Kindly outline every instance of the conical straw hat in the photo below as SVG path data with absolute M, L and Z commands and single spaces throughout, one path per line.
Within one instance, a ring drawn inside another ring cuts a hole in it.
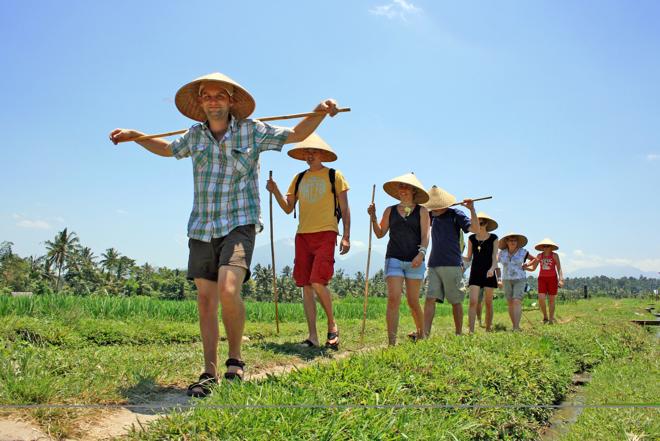
M 456 203 L 456 197 L 453 195 L 445 191 L 445 190 L 434 185 L 429 191 L 429 201 L 423 205 L 429 210 L 437 210 L 447 208 L 455 203 Z
M 383 188 L 386 193 L 396 199 L 399 199 L 398 186 L 399 183 L 408 184 L 417 190 L 413 198 L 413 202 L 416 204 L 423 204 L 428 201 L 429 195 L 424 188 L 423 184 L 418 179 L 413 172 L 399 176 L 388 181 L 383 186 Z
M 287 153 L 292 158 L 305 161 L 306 159 L 304 149 L 311 148 L 322 151 L 321 158 L 321 162 L 332 162 L 337 159 L 337 155 L 333 150 L 320 136 L 315 133 L 311 133 L 307 138 L 290 149 Z
M 553 242 L 550 238 L 545 238 L 540 242 L 535 245 L 535 249 L 539 251 L 543 251 L 543 246 L 548 245 L 552 246 L 553 251 L 557 251 L 559 249 L 558 245 Z
M 516 236 L 518 240 L 518 248 L 522 248 L 527 245 L 528 241 L 528 239 L 523 235 L 518 233 L 512 232 L 511 232 L 500 238 L 498 245 L 498 248 L 503 250 L 503 249 L 507 248 L 507 238 Z
M 254 110 L 256 105 L 254 100 L 247 90 L 226 75 L 219 73 L 212 73 L 198 78 L 180 88 L 176 94 L 175 99 L 176 106 L 182 114 L 194 120 L 204 122 L 207 118 L 203 110 L 198 101 L 199 91 L 200 85 L 204 82 L 210 81 L 219 83 L 229 91 L 232 97 L 232 105 L 231 112 L 236 118 L 241 119 L 248 117 Z
M 476 214 L 480 221 L 481 220 L 487 220 L 486 231 L 489 231 L 487 232 L 493 231 L 498 228 L 498 223 L 484 212 L 480 212 Z

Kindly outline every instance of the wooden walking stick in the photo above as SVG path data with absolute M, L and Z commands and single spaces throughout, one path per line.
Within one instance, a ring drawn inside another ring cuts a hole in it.
M 472 199 L 473 202 L 490 199 L 492 199 L 492 196 L 488 196 L 484 197 L 476 198 Z M 460 201 L 462 202 L 453 203 L 455 204 L 450 205 L 450 207 L 458 205 L 460 205 L 464 202 Z
M 372 235 L 373 231 L 370 217 L 369 222 L 369 230 L 368 253 L 366 271 L 365 284 L 365 288 L 363 310 L 363 317 L 361 331 L 361 336 L 360 338 L 362 344 L 366 325 L 367 307 L 368 302 L 369 280 L 369 274 L 371 251 Z M 375 194 L 375 183 L 372 189 L 372 193 L 371 204 L 375 203 L 374 202 Z
M 323 111 L 316 111 L 312 112 L 302 113 L 257 118 L 254 119 L 264 122 L 268 121 L 292 119 L 318 115 L 323 115 L 327 113 Z M 118 142 L 125 142 L 132 141 L 134 142 L 176 135 L 185 133 L 189 129 L 185 129 L 181 130 L 157 134 L 145 135 L 135 138 Z M 349 108 L 340 108 L 336 110 L 340 113 L 343 112 L 349 112 L 352 110 Z
M 273 194 L 274 193 L 270 192 L 270 199 L 269 203 L 270 213 L 270 232 L 271 252 L 272 262 L 273 284 L 273 292 L 275 308 L 276 331 L 279 335 L 279 323 L 278 304 L 277 281 L 275 265 L 275 257 L 273 235 Z M 269 179 L 273 180 L 272 179 L 272 170 L 269 171 Z

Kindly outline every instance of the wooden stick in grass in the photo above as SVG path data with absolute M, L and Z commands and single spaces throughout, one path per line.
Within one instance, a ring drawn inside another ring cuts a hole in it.
M 486 196 L 484 197 L 476 198 L 472 199 L 473 202 L 490 199 L 492 199 L 492 196 Z M 454 204 L 450 205 L 450 207 L 460 205 L 464 202 L 462 201 Z
M 273 194 L 274 193 L 270 192 L 269 209 L 270 207 L 270 231 L 271 253 L 272 260 L 273 286 L 273 293 L 275 308 L 276 331 L 279 335 L 279 323 L 278 304 L 277 281 L 275 263 L 275 257 L 273 235 Z M 272 179 L 272 170 L 269 171 L 269 179 L 273 180 Z
M 323 111 L 315 111 L 313 112 L 301 113 L 257 118 L 255 119 L 264 122 L 268 121 L 292 119 L 318 115 L 323 115 L 327 113 Z M 125 142 L 132 141 L 134 142 L 147 140 L 157 138 L 172 136 L 185 133 L 189 129 L 177 130 L 179 131 L 167 132 L 158 134 L 144 135 L 136 138 L 123 141 L 118 142 Z M 341 108 L 336 110 L 339 112 L 350 112 L 351 108 Z
M 363 310 L 363 317 L 360 337 L 361 343 L 363 342 L 366 324 L 367 308 L 368 301 L 369 283 L 369 273 L 371 252 L 372 236 L 373 231 L 370 217 L 369 222 L 369 230 L 368 253 L 366 271 L 365 284 L 365 288 Z M 372 193 L 371 204 L 375 203 L 374 202 L 375 194 L 375 183 L 372 189 Z

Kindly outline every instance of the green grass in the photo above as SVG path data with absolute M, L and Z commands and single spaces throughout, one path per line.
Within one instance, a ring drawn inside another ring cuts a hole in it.
M 458 338 L 444 335 L 416 344 L 406 344 L 299 371 L 286 376 L 238 385 L 222 385 L 193 411 L 175 414 L 156 423 L 149 431 L 131 434 L 132 439 L 266 439 L 270 440 L 313 439 L 353 440 L 440 439 L 535 439 L 553 410 L 541 408 L 425 409 L 363 408 L 292 408 L 210 409 L 203 406 L 244 405 L 291 406 L 343 405 L 530 404 L 553 404 L 559 402 L 568 389 L 574 372 L 623 359 L 652 349 L 653 339 L 642 329 L 615 318 L 630 315 L 633 303 L 598 301 L 575 306 L 562 312 L 567 323 L 559 326 L 533 326 L 524 333 L 491 333 Z
M 632 403 L 644 405 L 655 405 L 656 408 L 585 409 L 580 415 L 576 423 L 562 439 L 568 441 L 579 441 L 587 439 L 595 439 L 603 441 L 628 440 L 648 440 L 660 438 L 660 400 L 660 353 L 656 344 L 651 350 L 640 353 L 634 353 L 629 356 L 603 363 L 594 370 L 593 379 L 586 387 L 584 392 L 586 404 L 611 404 Z
M 43 317 L 54 318 L 67 322 L 77 321 L 85 318 L 94 319 L 128 320 L 136 318 L 141 319 L 170 320 L 178 322 L 197 323 L 198 318 L 196 301 L 188 301 L 159 300 L 146 297 L 132 297 L 128 298 L 95 296 L 83 297 L 56 295 L 45 295 L 43 296 L 22 297 L 0 296 L 0 317 L 13 316 Z M 363 314 L 363 297 L 346 297 L 335 302 L 335 313 L 338 320 L 349 319 L 361 319 Z M 247 321 L 258 322 L 275 322 L 275 312 L 273 303 L 248 301 L 246 305 L 246 313 Z M 303 304 L 299 303 L 279 303 L 278 308 L 280 322 L 304 322 Z M 367 319 L 383 319 L 386 308 L 386 299 L 370 297 L 367 313 Z M 448 304 L 438 304 L 436 316 L 446 316 L 452 314 Z M 506 303 L 503 299 L 496 299 L 494 306 L 495 312 L 505 312 L 507 308 Z M 401 308 L 402 313 L 408 314 L 407 306 L 403 300 Z M 524 301 L 529 305 L 534 300 L 529 298 Z
M 553 402 L 566 391 L 572 372 L 595 367 L 608 360 L 616 360 L 647 344 L 645 333 L 625 323 L 642 304 L 638 301 L 598 299 L 587 302 L 559 303 L 558 314 L 564 325 L 540 326 L 540 312 L 527 310 L 522 322 L 524 334 L 504 332 L 486 334 L 479 328 L 475 336 L 454 339 L 449 305 L 437 305 L 434 339 L 415 345 L 405 343 L 396 348 L 358 356 L 284 376 L 220 390 L 210 402 L 239 403 L 472 403 L 478 400 Z M 133 298 L 43 296 L 27 298 L 0 298 L 0 404 L 118 404 L 143 402 L 166 390 L 184 394 L 184 387 L 198 375 L 203 364 L 195 303 Z M 181 429 L 207 439 L 222 436 L 247 439 L 278 438 L 276 433 L 289 434 L 292 439 L 309 439 L 312 429 L 321 440 L 325 434 L 334 439 L 401 439 L 405 433 L 413 439 L 488 439 L 493 436 L 514 439 L 535 433 L 547 416 L 547 410 L 505 411 L 496 409 L 466 410 L 419 410 L 345 409 L 330 411 L 317 409 L 251 410 L 218 412 L 199 409 L 190 416 L 174 416 L 149 433 L 133 436 L 154 439 L 167 436 L 177 437 L 176 420 L 191 418 Z M 351 298 L 334 302 L 342 340 L 340 354 L 312 349 L 300 349 L 294 344 L 307 336 L 301 304 L 281 304 L 281 333 L 275 333 L 273 304 L 248 302 L 246 332 L 250 339 L 244 346 L 243 356 L 251 373 L 279 366 L 324 360 L 385 344 L 385 299 L 370 298 L 366 340 L 359 342 L 363 299 Z M 63 438 L 77 435 L 74 420 L 90 412 L 79 410 L 43 410 L 29 413 L 46 431 Z M 401 307 L 400 342 L 414 326 L 404 300 Z M 504 301 L 495 301 L 497 329 L 510 328 Z M 320 309 L 318 327 L 322 340 L 326 323 Z M 220 343 L 220 362 L 226 357 L 226 343 Z M 240 428 L 239 420 L 251 429 Z M 300 427 L 298 420 L 309 421 Z

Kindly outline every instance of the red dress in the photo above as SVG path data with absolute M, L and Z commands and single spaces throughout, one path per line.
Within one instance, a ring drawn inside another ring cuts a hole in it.
M 538 290 L 539 294 L 556 295 L 558 290 L 558 282 L 555 253 L 548 256 L 546 256 L 542 253 L 537 256 L 540 262 L 540 271 L 538 281 Z

